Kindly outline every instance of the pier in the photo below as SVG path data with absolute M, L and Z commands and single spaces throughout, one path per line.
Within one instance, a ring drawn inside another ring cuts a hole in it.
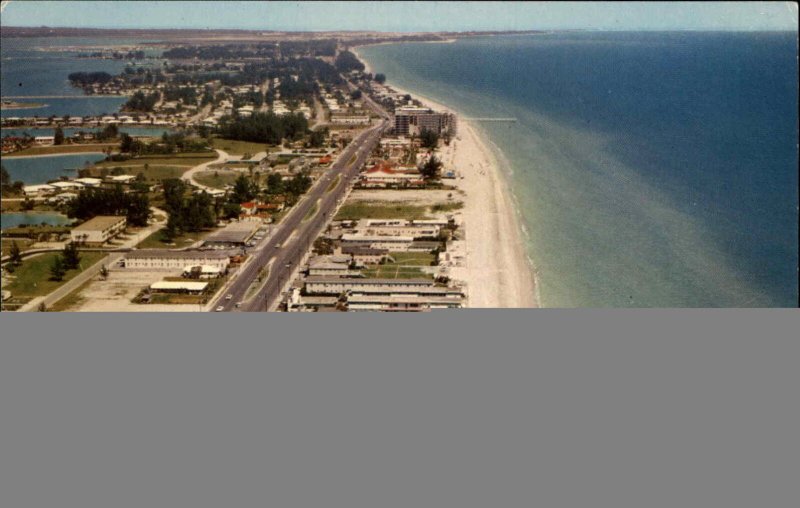
M 463 120 L 468 121 L 473 121 L 494 122 L 517 122 L 517 118 L 501 118 L 479 117 L 474 117 L 470 118 L 463 118 Z

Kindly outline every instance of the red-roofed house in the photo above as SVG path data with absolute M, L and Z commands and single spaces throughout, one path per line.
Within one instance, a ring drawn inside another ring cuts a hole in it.
M 398 170 L 393 168 L 388 164 L 384 162 L 380 162 L 362 174 L 362 185 L 366 187 L 384 187 L 388 185 L 419 185 L 423 183 L 422 178 L 420 173 L 414 169 L 412 170 Z
M 257 210 L 258 204 L 255 202 L 245 202 L 240 205 L 244 214 L 248 215 L 253 215 Z

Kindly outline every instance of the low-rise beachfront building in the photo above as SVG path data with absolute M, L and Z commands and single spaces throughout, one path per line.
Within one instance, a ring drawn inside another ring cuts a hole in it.
M 23 186 L 23 190 L 24 194 L 29 197 L 42 196 L 48 195 L 53 193 L 57 191 L 57 188 L 52 185 L 46 184 L 40 184 L 36 185 Z
M 438 237 L 440 230 L 440 226 L 436 225 L 417 225 L 413 224 L 401 225 L 381 225 L 365 224 L 359 223 L 353 232 L 367 236 L 404 236 L 411 237 L 415 239 L 424 238 L 434 238 Z
M 310 276 L 305 279 L 305 289 L 308 294 L 321 294 L 336 295 L 351 291 L 365 291 L 373 293 L 415 293 L 437 287 L 431 279 L 390 279 L 368 278 L 345 278 L 330 276 Z
M 414 241 L 414 237 L 410 236 L 369 236 L 357 234 L 343 234 L 341 238 L 341 244 L 342 248 L 353 247 L 362 247 L 374 249 L 384 249 L 395 252 L 406 252 Z
M 393 169 L 390 165 L 383 163 L 379 163 L 361 174 L 361 185 L 365 187 L 384 187 L 392 185 L 401 186 L 416 186 L 424 184 L 424 180 L 421 174 L 415 170 L 399 170 Z
M 127 223 L 125 216 L 97 216 L 70 230 L 71 241 L 86 245 L 102 245 L 117 236 L 124 231 Z
M 187 266 L 210 266 L 225 273 L 230 264 L 230 253 L 211 250 L 192 250 L 182 251 L 163 249 L 144 249 L 131 251 L 125 255 L 124 264 L 125 268 L 156 270 L 185 270 Z
M 402 312 L 425 312 L 434 310 L 462 308 L 463 304 L 461 295 L 454 297 L 445 296 L 405 295 L 385 295 L 360 293 L 348 295 L 347 300 L 347 310 L 356 312 L 361 311 Z
M 390 258 L 389 251 L 388 249 L 375 249 L 367 247 L 351 246 L 341 247 L 341 254 L 350 256 L 357 265 L 377 264 L 386 259 Z

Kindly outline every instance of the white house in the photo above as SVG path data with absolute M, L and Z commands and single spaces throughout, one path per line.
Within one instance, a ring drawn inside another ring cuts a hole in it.
M 53 193 L 58 189 L 52 185 L 44 184 L 39 185 L 31 185 L 23 187 L 23 191 L 26 196 L 41 196 Z

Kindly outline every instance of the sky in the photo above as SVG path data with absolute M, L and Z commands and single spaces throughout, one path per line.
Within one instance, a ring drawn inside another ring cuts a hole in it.
M 365 2 L 262 2 L 220 1 L 198 2 L 172 1 L 4 1 L 0 26 L 92 27 L 99 28 L 185 28 L 252 29 L 291 31 L 366 30 L 407 32 L 426 31 L 513 30 L 558 29 L 649 30 L 797 30 L 798 16 L 797 4 L 790 2 Z

